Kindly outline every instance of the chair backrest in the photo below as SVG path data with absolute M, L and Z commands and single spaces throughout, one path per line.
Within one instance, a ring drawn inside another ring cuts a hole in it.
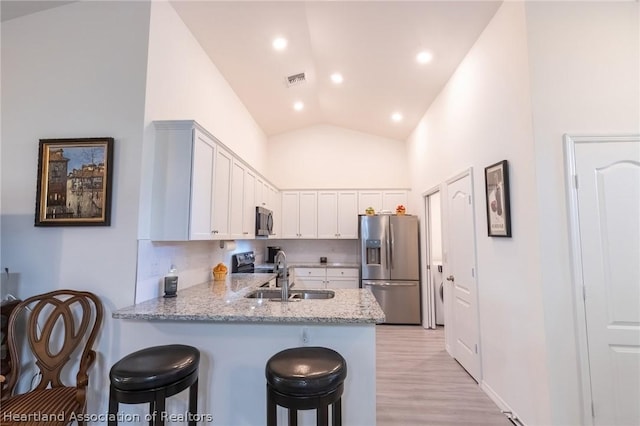
M 83 344 L 77 377 L 77 386 L 86 386 L 88 368 L 93 362 L 96 356 L 93 346 L 102 321 L 103 307 L 98 297 L 89 292 L 69 290 L 58 290 L 28 298 L 19 304 L 11 314 L 9 322 L 9 345 L 11 357 L 14 362 L 14 367 L 8 379 L 7 387 L 10 394 L 14 390 L 19 374 L 19 351 L 16 326 L 23 311 L 28 311 L 25 334 L 29 346 L 41 374 L 41 379 L 35 389 L 44 389 L 51 387 L 64 386 L 59 376 L 74 352 Z

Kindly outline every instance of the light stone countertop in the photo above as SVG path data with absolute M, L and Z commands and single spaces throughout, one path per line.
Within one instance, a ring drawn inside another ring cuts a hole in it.
M 210 281 L 181 290 L 175 298 L 157 298 L 115 311 L 111 317 L 118 319 L 187 321 L 273 323 L 296 323 L 371 324 L 384 322 L 384 313 L 369 289 L 334 289 L 335 297 L 331 299 L 317 300 L 307 300 L 284 302 L 245 298 L 246 294 L 275 278 L 277 274 L 227 274 L 226 281 Z

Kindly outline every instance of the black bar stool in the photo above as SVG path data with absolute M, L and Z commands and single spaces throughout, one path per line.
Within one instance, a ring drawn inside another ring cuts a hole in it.
M 147 348 L 137 351 L 126 356 L 113 365 L 110 371 L 110 388 L 108 426 L 114 426 L 118 424 L 117 417 L 119 403 L 132 404 L 144 403 L 148 402 L 150 406 L 150 426 L 164 425 L 165 399 L 189 388 L 189 415 L 188 422 L 189 426 L 196 426 L 198 382 L 198 371 L 200 356 L 199 350 L 191 346 L 174 344 Z
M 344 388 L 344 383 L 347 373 L 347 367 L 345 359 L 336 351 L 322 347 L 299 347 L 284 350 L 276 354 L 269 359 L 266 365 L 265 373 L 267 381 L 267 426 L 277 426 L 276 409 L 277 405 L 287 408 L 289 413 L 289 426 L 297 426 L 297 410 L 317 409 L 317 426 L 328 426 L 328 406 L 332 404 L 332 426 L 342 426 L 341 399 Z

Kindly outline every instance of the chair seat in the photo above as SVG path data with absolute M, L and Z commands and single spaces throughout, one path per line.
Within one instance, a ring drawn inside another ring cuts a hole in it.
M 346 360 L 336 351 L 322 347 L 299 347 L 284 350 L 271 357 L 267 363 L 265 371 L 267 382 L 275 390 L 283 394 L 294 396 L 309 396 L 321 394 L 331 391 L 344 382 L 347 374 Z
M 166 345 L 147 348 L 129 354 L 113 365 L 110 371 L 110 379 L 113 386 L 119 390 L 130 391 L 139 391 L 152 389 L 165 386 L 183 379 L 198 369 L 200 353 L 196 348 L 185 345 Z
M 75 387 L 57 387 L 43 390 L 37 390 L 14 396 L 2 402 L 2 408 L 0 411 L 0 423 L 2 426 L 9 425 L 32 426 L 47 426 L 66 425 L 70 423 L 73 413 L 81 413 L 82 408 L 75 398 L 77 390 Z M 41 409 L 46 406 L 46 412 Z

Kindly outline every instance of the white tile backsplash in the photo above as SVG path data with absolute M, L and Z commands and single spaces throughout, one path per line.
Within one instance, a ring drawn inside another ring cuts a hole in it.
M 222 261 L 231 271 L 231 257 L 234 253 L 252 251 L 256 252 L 256 263 L 264 263 L 266 259 L 266 246 L 280 246 L 286 251 L 288 262 L 319 262 L 320 257 L 327 257 L 327 262 L 347 262 L 354 263 L 358 261 L 358 240 L 286 240 L 260 239 L 258 240 L 237 240 L 233 251 L 222 249 L 219 241 L 158 242 L 147 240 L 138 240 L 138 253 L 135 303 L 155 298 L 163 295 L 163 280 L 172 265 L 176 266 L 179 278 L 178 285 L 179 290 L 207 281 L 211 279 L 211 268 Z

